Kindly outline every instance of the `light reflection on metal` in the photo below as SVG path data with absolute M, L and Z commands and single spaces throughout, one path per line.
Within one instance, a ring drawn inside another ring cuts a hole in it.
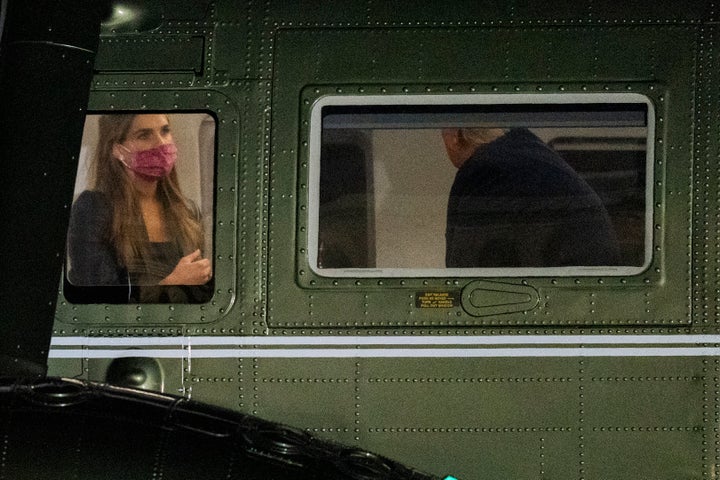
M 162 23 L 164 16 L 162 6 L 136 0 L 125 0 L 112 3 L 112 12 L 108 19 L 102 23 L 102 33 L 122 33 L 143 32 L 152 30 L 158 28 Z

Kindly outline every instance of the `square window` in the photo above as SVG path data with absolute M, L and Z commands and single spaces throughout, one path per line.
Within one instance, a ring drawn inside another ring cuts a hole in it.
M 71 303 L 205 303 L 213 294 L 213 206 L 216 121 L 211 115 L 204 113 L 114 113 L 87 115 L 83 137 L 68 236 L 64 295 Z

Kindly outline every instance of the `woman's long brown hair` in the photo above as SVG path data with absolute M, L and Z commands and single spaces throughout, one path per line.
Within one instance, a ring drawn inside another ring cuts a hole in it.
M 111 203 L 113 214 L 112 228 L 107 240 L 115 247 L 120 265 L 132 272 L 141 270 L 149 257 L 147 233 L 135 190 L 125 166 L 112 155 L 114 145 L 125 141 L 136 114 L 108 114 L 99 118 L 99 138 L 93 166 L 91 170 L 91 179 L 94 189 L 105 194 Z M 178 242 L 185 256 L 203 246 L 203 232 L 197 211 L 181 192 L 175 167 L 168 176 L 158 180 L 157 194 L 162 206 L 167 234 Z

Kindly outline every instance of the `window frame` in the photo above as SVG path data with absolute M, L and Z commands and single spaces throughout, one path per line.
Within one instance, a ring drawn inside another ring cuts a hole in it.
M 594 93 L 561 93 L 543 94 L 529 93 L 507 94 L 466 93 L 460 94 L 354 95 L 330 94 L 317 97 L 310 107 L 308 134 L 308 175 L 307 260 L 310 270 L 319 277 L 332 278 L 390 278 L 457 277 L 476 278 L 519 277 L 581 277 L 596 276 L 627 277 L 641 274 L 652 264 L 653 246 L 653 207 L 655 140 L 656 136 L 654 103 L 646 96 L 635 92 L 619 93 Z M 594 104 L 644 104 L 647 110 L 647 132 L 645 146 L 644 242 L 643 263 L 639 266 L 585 266 L 514 268 L 318 268 L 320 187 L 320 153 L 322 145 L 322 131 L 323 107 L 384 106 L 426 106 L 501 105 L 523 105 Z

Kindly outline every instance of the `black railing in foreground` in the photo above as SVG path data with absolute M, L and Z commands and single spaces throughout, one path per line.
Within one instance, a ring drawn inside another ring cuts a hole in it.
M 304 431 L 236 412 L 170 395 L 68 379 L 46 378 L 39 380 L 0 379 L 0 435 L 3 439 L 0 478 L 37 480 L 63 478 L 93 479 L 175 479 L 310 480 L 314 479 L 349 480 L 437 480 L 440 478 L 421 473 L 379 455 L 317 438 Z

